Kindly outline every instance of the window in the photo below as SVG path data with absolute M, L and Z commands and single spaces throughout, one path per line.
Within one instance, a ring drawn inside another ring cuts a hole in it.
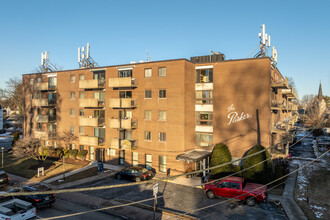
M 52 77 L 48 78 L 48 87 L 51 89 L 56 89 L 57 85 L 57 78 L 55 77 Z
M 79 134 L 84 134 L 84 127 L 83 126 L 79 126 Z
M 199 146 L 204 147 L 208 147 L 212 146 L 213 142 L 213 134 L 209 133 L 196 133 L 196 145 Z
M 56 94 L 58 93 L 48 93 L 48 104 L 55 105 L 56 105 L 56 99 L 57 101 L 56 96 L 57 98 Z
M 145 120 L 151 120 L 152 118 L 152 111 L 148 110 L 146 110 L 145 113 Z
M 73 116 L 74 118 L 75 114 L 75 109 L 70 109 L 70 116 Z
M 116 151 L 117 150 L 113 149 L 108 148 L 108 153 L 107 151 L 108 155 L 108 156 L 112 156 L 112 157 L 116 156 Z
M 84 74 L 80 74 L 79 76 L 79 80 L 84 80 Z
M 95 92 L 94 94 L 94 98 L 97 99 L 98 99 L 98 101 L 103 103 L 104 105 L 105 99 L 105 92 Z
M 132 119 L 132 111 L 119 111 L 119 115 L 120 119 Z
M 119 165 L 124 165 L 125 163 L 125 151 L 124 150 L 120 150 L 119 153 Z
M 75 149 L 75 144 L 70 144 L 70 149 L 73 150 Z
M 144 74 L 145 78 L 149 78 L 152 77 L 152 70 L 150 67 L 149 69 L 145 69 L 144 71 L 145 73 Z
M 84 145 L 79 145 L 79 151 L 83 151 L 84 149 Z
M 37 108 L 37 115 L 41 115 L 41 108 Z
M 146 163 L 145 164 L 146 168 L 151 168 L 152 166 L 152 155 L 151 154 L 147 154 L 146 153 L 145 158 Z
M 79 109 L 79 116 L 84 116 L 84 109 Z
M 132 70 L 121 70 L 123 71 L 118 71 L 118 76 L 119 78 L 124 77 L 132 77 Z
M 31 93 L 31 97 L 30 95 L 31 100 L 34 99 L 34 93 Z
M 211 104 L 213 103 L 212 98 L 213 100 L 213 91 L 211 90 L 205 90 L 203 91 L 196 91 L 196 104 Z
M 144 140 L 151 141 L 151 132 L 149 131 L 145 131 L 145 136 Z
M 159 120 L 164 121 L 166 121 L 167 117 L 166 116 L 166 111 L 159 111 Z
M 32 130 L 33 128 L 33 122 L 30 122 L 30 126 Z
M 94 128 L 94 137 L 98 137 L 98 139 L 99 145 L 104 143 L 105 141 L 105 128 Z
M 42 129 L 42 127 L 41 123 L 37 123 L 37 128 L 35 128 L 39 131 L 43 130 Z
M 34 85 L 34 79 L 30 79 L 30 85 Z
M 138 164 L 138 152 L 132 152 L 132 164 L 133 166 L 137 166 Z
M 39 78 L 41 77 L 37 78 L 37 83 L 41 83 L 41 78 Z
M 74 134 L 74 126 L 70 126 L 70 132 Z
M 34 109 L 32 108 L 30 108 L 30 112 L 28 113 L 33 114 L 34 113 Z
M 84 99 L 84 93 L 85 92 L 81 91 L 79 93 L 79 99 Z
M 70 97 L 71 100 L 74 100 L 75 98 L 75 92 L 71 92 Z
M 159 92 L 159 98 L 166 98 L 166 90 L 164 89 L 160 89 Z
M 196 83 L 212 83 L 213 81 L 213 70 L 212 68 L 210 69 L 197 69 L 196 72 Z
M 37 94 L 37 99 L 41 99 L 41 93 L 39 91 Z
M 132 98 L 132 91 L 119 91 L 119 98 Z
M 159 141 L 164 142 L 166 142 L 166 133 L 162 132 L 159 132 Z
M 73 83 L 75 82 L 75 75 L 71 75 L 70 78 L 70 82 Z
M 152 90 L 145 90 L 145 98 L 152 98 Z
M 162 172 L 166 172 L 166 156 L 159 156 L 159 171 Z
M 212 125 L 213 113 L 211 112 L 196 112 L 196 125 Z
M 158 70 L 158 76 L 161 77 L 166 77 L 166 67 L 160 67 Z

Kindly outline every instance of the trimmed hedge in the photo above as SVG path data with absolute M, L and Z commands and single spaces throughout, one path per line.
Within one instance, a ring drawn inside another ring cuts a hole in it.
M 85 160 L 88 153 L 88 151 L 87 150 L 83 150 L 78 153 L 78 157 L 83 160 Z
M 211 166 L 212 167 L 227 163 L 232 161 L 232 157 L 230 152 L 227 146 L 223 143 L 219 143 L 215 145 L 212 152 L 210 164 Z M 220 167 L 211 170 L 212 175 L 215 175 L 219 173 L 227 172 L 231 172 L 233 169 L 233 168 L 232 164 L 230 164 Z
M 268 151 L 262 151 L 266 148 L 260 145 L 257 145 L 253 147 L 247 152 L 246 156 L 248 156 L 261 151 L 263 152 L 257 154 L 244 160 L 242 169 L 247 169 L 247 170 L 243 172 L 243 177 L 249 180 L 253 180 L 254 182 L 265 183 L 271 180 L 272 178 L 272 165 L 269 152 Z M 260 162 L 267 159 L 269 159 L 268 160 L 262 163 Z
M 78 150 L 77 149 L 73 149 L 72 151 L 71 149 L 70 156 L 71 158 L 76 159 L 76 158 L 78 154 Z

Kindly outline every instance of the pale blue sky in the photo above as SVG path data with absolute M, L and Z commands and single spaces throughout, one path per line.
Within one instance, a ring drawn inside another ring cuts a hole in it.
M 89 41 L 91 45 L 91 55 L 101 66 L 121 64 L 147 59 L 146 49 L 154 60 L 175 59 L 208 54 L 210 49 L 224 53 L 227 59 L 239 59 L 247 57 L 259 44 L 260 25 L 265 24 L 267 33 L 271 35 L 271 44 L 277 48 L 278 54 L 278 67 L 283 75 L 293 77 L 300 97 L 306 94 L 316 94 L 321 79 L 324 94 L 330 95 L 330 60 L 329 56 L 330 46 L 330 1 L 324 0 L 302 1 L 201 1 L 187 0 L 147 1 L 129 1 L 125 0 L 107 1 L 95 0 L 91 1 L 79 0 L 28 0 L 0 0 L 0 88 L 5 88 L 5 82 L 11 77 L 20 77 L 24 73 L 31 73 L 40 63 L 40 54 L 46 50 L 50 52 L 50 61 L 67 69 L 78 69 L 77 56 L 77 48 L 83 46 Z

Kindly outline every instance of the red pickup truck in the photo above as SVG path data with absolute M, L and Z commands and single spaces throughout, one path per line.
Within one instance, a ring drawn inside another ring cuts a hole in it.
M 205 183 L 203 187 L 204 191 L 208 198 L 213 198 L 217 196 L 231 198 L 235 198 L 241 200 L 245 200 L 249 206 L 254 206 L 257 201 L 262 202 L 266 201 L 266 193 L 267 187 L 263 185 L 259 184 L 251 183 L 245 183 L 244 178 L 238 177 L 228 177 L 220 181 L 208 181 L 211 183 Z

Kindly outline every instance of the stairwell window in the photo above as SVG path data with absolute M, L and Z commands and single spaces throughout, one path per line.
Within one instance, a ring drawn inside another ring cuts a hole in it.
M 152 76 L 152 70 L 153 69 L 149 68 L 144 70 L 145 72 L 144 76 L 146 77 L 144 78 L 151 78 Z
M 166 98 L 166 89 L 160 89 L 159 92 L 159 98 Z
M 202 125 L 202 126 L 204 125 L 209 126 L 213 124 L 212 121 L 213 117 L 213 113 L 211 112 L 196 112 L 196 125 Z
M 209 69 L 196 69 L 196 83 L 212 83 L 213 81 L 213 69 L 211 68 Z
M 204 90 L 202 91 L 196 91 L 196 104 L 212 104 L 213 102 L 213 91 L 211 90 Z
M 166 172 L 166 156 L 159 156 L 159 171 L 162 172 Z

